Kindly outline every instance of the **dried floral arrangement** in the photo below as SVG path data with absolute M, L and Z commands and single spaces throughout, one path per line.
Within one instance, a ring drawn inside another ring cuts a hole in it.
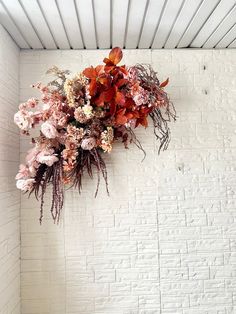
M 131 141 L 145 153 L 140 142 L 135 135 L 135 128 L 139 126 L 148 127 L 148 115 L 152 119 L 156 138 L 160 141 L 159 151 L 166 149 L 170 140 L 170 133 L 168 123 L 176 118 L 175 110 L 163 88 L 168 84 L 168 79 L 160 84 L 157 75 L 150 65 L 138 64 L 134 66 L 116 65 L 122 60 L 122 50 L 117 47 L 111 50 L 108 57 L 103 60 L 104 64 L 87 68 L 81 73 L 72 78 L 68 77 L 70 71 L 63 71 L 55 67 L 46 72 L 55 75 L 55 79 L 45 86 L 39 83 L 32 86 L 41 92 L 40 99 L 32 98 L 19 106 L 19 111 L 14 115 L 14 120 L 20 129 L 22 134 L 29 136 L 30 129 L 40 126 L 40 134 L 32 139 L 33 148 L 28 151 L 25 165 L 20 165 L 19 173 L 16 175 L 17 187 L 25 192 L 34 193 L 37 199 L 41 200 L 40 213 L 40 223 L 42 223 L 44 198 L 47 187 L 52 184 L 52 193 L 51 214 L 54 222 L 58 222 L 63 205 L 65 185 L 77 187 L 81 192 L 82 180 L 85 171 L 92 179 L 94 170 L 97 174 L 97 187 L 95 197 L 97 194 L 101 176 L 105 181 L 108 193 L 108 185 L 106 165 L 103 158 L 103 153 L 110 153 L 115 142 L 119 140 L 123 142 L 126 149 Z

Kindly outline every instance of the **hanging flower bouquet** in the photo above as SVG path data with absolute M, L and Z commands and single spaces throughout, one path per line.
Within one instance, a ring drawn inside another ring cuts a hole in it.
M 40 124 L 40 135 L 31 139 L 34 147 L 30 149 L 26 157 L 26 165 L 20 165 L 20 170 L 16 176 L 18 188 L 25 192 L 35 193 L 36 198 L 41 200 L 40 223 L 42 223 L 44 198 L 48 185 L 52 183 L 52 197 L 51 212 L 54 222 L 58 222 L 63 205 L 64 185 L 75 186 L 81 192 L 83 175 L 86 171 L 91 178 L 95 168 L 98 178 L 95 196 L 97 195 L 101 175 L 105 181 L 107 190 L 108 186 L 106 165 L 102 157 L 103 153 L 110 153 L 116 140 L 121 140 L 126 148 L 132 142 L 145 153 L 134 132 L 135 128 L 139 126 L 148 127 L 148 115 L 153 120 L 154 134 L 160 142 L 159 151 L 167 148 L 170 138 L 168 123 L 171 119 L 175 120 L 175 110 L 163 89 L 168 83 L 168 79 L 160 84 L 155 72 L 150 65 L 120 66 L 116 65 L 122 60 L 122 50 L 117 47 L 112 49 L 108 58 L 103 59 L 104 65 L 87 68 L 73 78 L 68 78 L 69 71 L 61 71 L 55 66 L 47 72 L 56 76 L 55 80 L 44 86 L 40 83 L 32 86 L 41 92 L 41 100 L 32 98 L 19 106 L 19 111 L 14 115 L 14 120 L 20 129 L 22 134 L 29 135 L 29 130 Z

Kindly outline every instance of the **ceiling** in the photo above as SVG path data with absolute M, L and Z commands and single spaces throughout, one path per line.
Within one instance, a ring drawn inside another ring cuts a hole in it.
M 0 0 L 0 21 L 21 49 L 103 49 L 118 46 L 129 49 L 134 48 L 150 48 L 154 49 L 165 48 L 236 48 L 236 0 Z

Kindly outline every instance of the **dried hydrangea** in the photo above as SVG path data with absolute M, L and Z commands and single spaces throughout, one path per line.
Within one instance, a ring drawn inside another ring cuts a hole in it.
M 68 105 L 71 107 L 76 107 L 84 103 L 84 97 L 86 93 L 85 87 L 86 83 L 86 79 L 83 75 L 79 74 L 77 74 L 74 78 L 70 79 L 67 79 L 64 84 L 64 89 L 67 99 Z
M 107 129 L 102 132 L 101 135 L 101 142 L 100 147 L 105 151 L 103 152 L 108 152 L 110 153 L 112 149 L 112 144 L 114 139 L 114 135 L 113 128 L 111 127 L 107 127 Z

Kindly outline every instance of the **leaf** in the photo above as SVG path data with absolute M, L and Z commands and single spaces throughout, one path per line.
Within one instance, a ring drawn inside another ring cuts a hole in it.
M 125 103 L 125 97 L 122 92 L 117 91 L 115 97 L 115 102 L 120 105 L 124 105 Z
M 90 79 L 95 78 L 96 78 L 97 74 L 96 69 L 92 67 L 88 68 L 86 68 L 83 72 L 83 73 L 86 77 Z
M 111 78 L 104 73 L 103 75 L 102 73 L 100 77 L 99 75 L 98 82 L 100 83 L 106 87 L 107 88 L 110 86 L 111 82 Z
M 126 109 L 121 109 L 119 110 L 118 111 L 116 117 L 116 124 L 121 125 L 125 124 L 127 121 L 127 116 L 126 118 L 125 113 Z
M 101 75 L 103 73 L 104 69 L 104 65 L 98 65 L 98 67 L 97 65 L 95 69 L 97 74 L 97 75 Z
M 128 80 L 126 79 L 119 79 L 116 83 L 116 85 L 118 88 L 123 86 L 124 85 L 128 83 Z
M 103 61 L 107 66 L 112 66 L 113 67 L 114 66 L 111 60 L 107 58 L 104 58 Z
M 128 70 L 127 72 L 126 67 L 127 66 L 123 65 L 119 67 L 120 72 L 121 72 L 126 75 L 128 74 Z
M 114 88 L 112 88 L 108 89 L 108 90 L 101 93 L 101 96 L 105 102 L 110 102 L 114 96 L 115 92 Z
M 109 59 L 106 60 L 109 60 L 110 63 L 108 65 L 108 62 L 104 68 L 104 70 L 106 73 L 110 73 L 114 68 L 114 65 L 111 63 Z
M 91 79 L 89 86 L 89 91 L 91 96 L 94 96 L 97 90 L 97 84 L 96 79 Z
M 109 114 L 112 116 L 114 116 L 116 111 L 117 106 L 114 100 L 112 100 L 109 105 Z
M 128 112 L 130 113 L 126 113 L 125 115 L 128 120 L 132 119 L 134 115 L 132 114 L 134 113 Z
M 138 118 L 136 122 L 136 126 L 134 127 L 136 127 L 140 124 L 146 128 L 148 125 L 148 121 L 146 116 L 141 117 L 143 118 Z
M 135 108 L 135 103 L 133 99 L 131 98 L 126 98 L 125 105 L 126 108 L 128 108 L 133 111 L 134 106 Z
M 116 47 L 112 49 L 109 54 L 109 58 L 111 62 L 115 65 L 117 65 L 121 60 L 123 56 L 123 54 L 121 48 L 117 47 Z
M 168 77 L 165 81 L 160 84 L 160 87 L 163 88 L 169 83 L 169 79 Z
M 100 93 L 99 97 L 95 100 L 96 105 L 100 107 L 105 105 L 103 104 L 105 103 L 110 102 L 113 98 L 115 94 L 115 92 L 114 88 L 111 88 L 107 90 Z
M 124 116 L 120 115 L 116 117 L 116 124 L 119 125 L 125 125 L 123 124 L 127 123 L 127 118 Z

